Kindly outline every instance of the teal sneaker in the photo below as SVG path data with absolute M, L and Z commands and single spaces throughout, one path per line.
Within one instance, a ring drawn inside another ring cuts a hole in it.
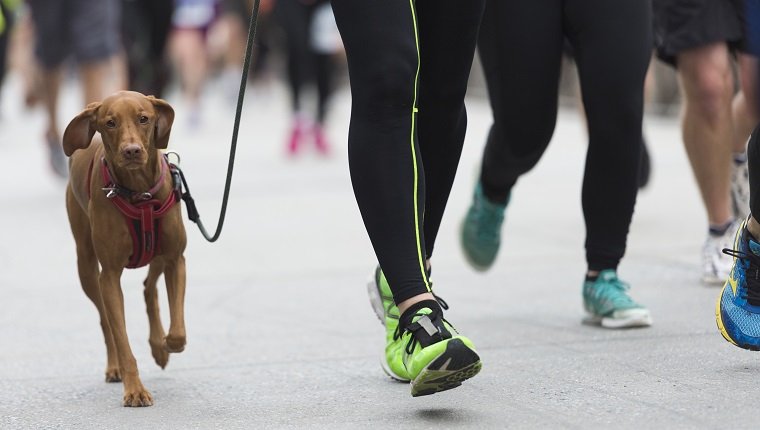
M 502 204 L 490 202 L 483 193 L 481 185 L 479 181 L 475 188 L 472 203 L 462 224 L 461 231 L 461 245 L 466 259 L 473 268 L 479 271 L 486 271 L 494 262 L 500 246 L 501 227 L 504 219 L 504 214 L 507 204 Z
M 435 301 L 425 301 L 413 305 L 402 317 L 404 328 L 399 325 L 393 338 L 394 350 L 401 352 L 393 358 L 400 361 L 411 381 L 411 396 L 424 396 L 451 389 L 460 386 L 464 380 L 474 377 L 482 369 L 482 364 L 472 342 L 467 338 L 461 335 L 443 318 L 441 309 Z
M 585 281 L 583 287 L 583 294 L 584 306 L 589 315 L 583 323 L 598 325 L 607 328 L 626 328 L 651 326 L 652 320 L 649 311 L 643 306 L 635 302 L 628 296 L 627 290 L 631 287 L 619 279 L 614 269 L 608 269 L 600 272 L 596 280 L 592 281 Z
M 399 311 L 394 301 L 390 287 L 380 267 L 378 266 L 367 286 L 369 299 L 373 309 L 380 320 L 383 324 L 386 330 L 386 346 L 384 354 L 381 360 L 381 366 L 385 373 L 393 379 L 403 382 L 409 382 L 410 378 L 408 376 L 401 360 L 403 347 L 393 341 L 399 322 Z

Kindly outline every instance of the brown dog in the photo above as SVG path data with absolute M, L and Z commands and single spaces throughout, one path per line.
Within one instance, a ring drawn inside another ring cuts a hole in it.
M 63 151 L 70 157 L 70 178 L 66 193 L 67 210 L 76 245 L 79 277 L 84 291 L 98 309 L 107 350 L 106 382 L 124 381 L 124 406 L 151 406 L 154 400 L 143 385 L 127 337 L 120 277 L 124 269 L 150 263 L 144 293 L 150 326 L 149 342 L 155 362 L 164 369 L 170 353 L 180 352 L 185 348 L 186 336 L 184 321 L 185 261 L 183 254 L 186 244 L 186 235 L 181 215 L 180 204 L 176 204 L 177 191 L 161 150 L 167 146 L 175 111 L 165 101 L 138 93 L 123 91 L 90 105 L 70 122 L 63 136 Z M 165 334 L 160 318 L 156 283 L 161 274 L 165 275 L 170 311 L 169 335 Z M 131 207 L 137 209 L 138 221 L 127 219 L 125 211 Z

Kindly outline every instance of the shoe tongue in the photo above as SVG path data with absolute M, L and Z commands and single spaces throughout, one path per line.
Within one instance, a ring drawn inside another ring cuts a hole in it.
M 760 243 L 759 243 L 752 239 L 749 239 L 749 247 L 752 253 L 758 256 L 760 256 Z
M 415 316 L 412 319 L 412 323 L 416 322 L 421 318 L 426 315 L 430 315 L 434 311 L 428 308 L 421 308 L 415 312 Z
M 442 333 L 441 329 L 437 327 L 431 320 L 429 316 L 433 311 L 428 308 L 422 308 L 416 312 L 414 318 L 413 316 L 412 324 L 417 323 L 426 333 L 431 339 L 441 339 Z M 430 343 L 426 341 L 422 347 L 426 346 Z

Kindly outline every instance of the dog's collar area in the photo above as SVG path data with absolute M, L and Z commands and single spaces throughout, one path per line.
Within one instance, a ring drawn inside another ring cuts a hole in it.
M 147 201 L 153 199 L 156 194 L 161 188 L 163 184 L 169 162 L 166 155 L 161 155 L 161 170 L 159 178 L 155 185 L 150 190 L 143 192 L 134 191 L 114 182 L 114 177 L 104 156 L 101 160 L 105 186 L 101 188 L 105 193 L 107 198 L 112 199 L 118 196 L 125 198 L 133 202 Z

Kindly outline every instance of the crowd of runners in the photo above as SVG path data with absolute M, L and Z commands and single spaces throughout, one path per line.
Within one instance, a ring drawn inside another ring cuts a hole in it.
M 639 189 L 648 182 L 650 163 L 643 132 L 646 81 L 655 60 L 674 68 L 682 98 L 682 137 L 708 220 L 700 266 L 702 282 L 724 286 L 715 308 L 718 330 L 730 342 L 745 349 L 760 350 L 760 240 L 760 223 L 750 215 L 760 213 L 760 135 L 751 133 L 760 121 L 759 66 L 760 0 L 546 0 L 541 2 L 505 0 L 262 0 L 252 79 L 272 79 L 271 53 L 279 48 L 285 65 L 280 69 L 291 99 L 291 128 L 282 146 L 291 157 L 310 144 L 322 155 L 343 148 L 342 142 L 329 142 L 325 127 L 337 69 L 347 64 L 352 98 L 348 152 L 353 189 L 377 262 L 369 289 L 371 301 L 386 330 L 383 369 L 394 379 L 411 382 L 412 395 L 426 395 L 456 387 L 479 372 L 482 365 L 473 341 L 456 331 L 443 315 L 448 305 L 434 293 L 430 279 L 435 242 L 458 167 L 467 126 L 465 100 L 475 53 L 480 57 L 493 117 L 468 211 L 461 215 L 461 243 L 467 262 L 481 272 L 498 262 L 502 228 L 509 205 L 529 204 L 510 197 L 520 178 L 537 164 L 552 139 L 557 117 L 563 57 L 570 54 L 577 71 L 588 142 L 581 198 L 585 223 L 587 272 L 577 274 L 588 323 L 611 329 L 651 326 L 653 319 L 647 308 L 633 299 L 629 285 L 618 275 Z M 52 172 L 65 178 L 68 162 L 61 149 L 61 119 L 57 116 L 60 88 L 72 66 L 81 82 L 83 106 L 121 88 L 161 96 L 176 81 L 189 127 L 197 127 L 202 119 L 204 85 L 212 76 L 225 82 L 226 98 L 235 101 L 253 0 L 0 0 L 0 81 L 10 62 L 22 78 L 26 104 L 44 109 L 48 122 L 39 139 L 47 146 Z M 302 95 L 309 84 L 315 88 L 314 106 Z

